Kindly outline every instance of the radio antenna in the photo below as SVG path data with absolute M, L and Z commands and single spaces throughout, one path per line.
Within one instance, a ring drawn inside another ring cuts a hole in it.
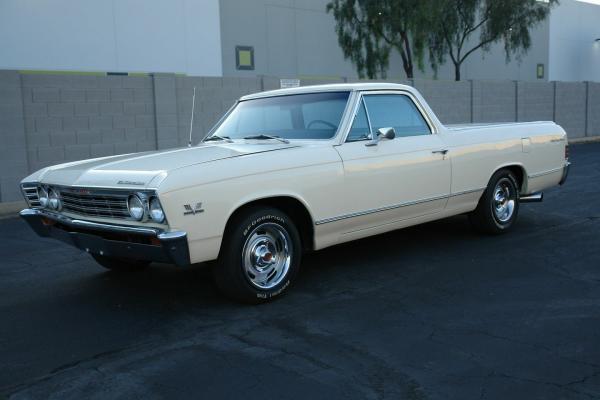
M 192 147 L 192 141 L 193 125 L 194 119 L 195 103 L 196 91 L 196 87 L 194 86 L 193 90 L 192 105 L 192 109 L 190 125 L 189 136 L 188 147 Z

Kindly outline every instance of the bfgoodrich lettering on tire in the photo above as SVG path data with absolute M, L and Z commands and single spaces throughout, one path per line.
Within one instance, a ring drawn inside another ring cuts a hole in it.
M 298 273 L 301 256 L 301 245 L 299 233 L 293 222 L 286 214 L 275 208 L 255 207 L 247 210 L 234 217 L 229 223 L 224 236 L 218 261 L 213 268 L 215 281 L 220 290 L 229 297 L 239 301 L 256 304 L 271 300 L 284 293 Z
M 514 225 L 518 216 L 519 206 L 519 186 L 513 173 L 507 169 L 503 169 L 496 172 L 491 179 L 475 210 L 469 216 L 472 225 L 480 232 L 491 234 L 500 234 L 509 231 Z

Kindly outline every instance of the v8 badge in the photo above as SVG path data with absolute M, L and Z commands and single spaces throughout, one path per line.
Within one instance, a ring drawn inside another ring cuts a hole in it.
M 184 215 L 194 215 L 199 214 L 204 212 L 204 210 L 202 207 L 202 203 L 200 202 L 193 207 L 189 204 L 185 204 L 184 206 L 185 212 L 184 210 Z

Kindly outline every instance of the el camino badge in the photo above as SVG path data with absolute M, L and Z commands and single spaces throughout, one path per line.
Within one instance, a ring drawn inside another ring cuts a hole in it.
M 202 203 L 200 202 L 198 203 L 197 203 L 195 207 L 193 207 L 189 204 L 185 204 L 184 207 L 185 210 L 184 215 L 194 215 L 205 212 L 204 211 L 204 209 L 202 209 Z
M 116 184 L 123 185 L 127 185 L 142 186 L 146 184 L 144 182 L 136 181 L 121 180 Z

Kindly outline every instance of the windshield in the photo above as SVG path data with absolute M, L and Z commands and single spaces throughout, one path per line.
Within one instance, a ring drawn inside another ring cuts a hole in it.
M 221 124 L 209 137 L 216 139 L 271 139 L 275 137 L 285 139 L 330 139 L 335 136 L 349 97 L 350 92 L 325 92 L 317 93 L 292 95 L 272 97 L 249 100 L 240 102 Z

